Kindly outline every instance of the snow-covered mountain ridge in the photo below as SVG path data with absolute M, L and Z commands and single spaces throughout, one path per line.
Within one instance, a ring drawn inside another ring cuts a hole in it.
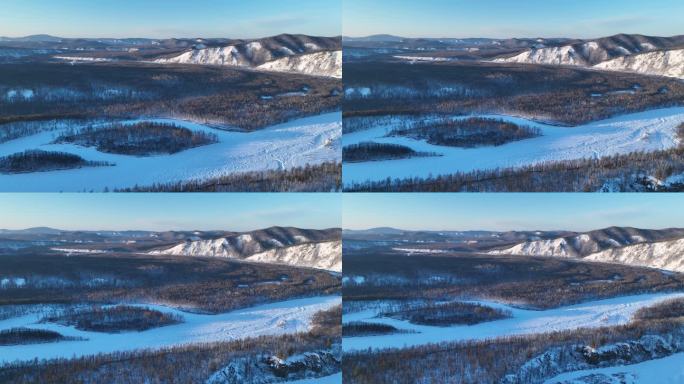
M 684 49 L 674 49 L 676 50 L 657 51 L 620 57 L 600 63 L 593 67 L 605 70 L 633 72 L 645 74 L 672 77 L 684 79 Z
M 612 227 L 605 229 L 550 239 L 532 239 L 509 247 L 490 250 L 487 254 L 502 255 L 514 255 L 577 258 L 591 261 L 620 263 L 624 264 L 657 268 L 675 271 L 684 272 L 684 231 L 680 229 L 654 230 L 644 230 L 633 228 L 622 228 Z
M 152 250 L 147 254 L 156 255 L 169 255 L 199 257 L 219 257 L 246 260 L 255 262 L 285 264 L 289 265 L 341 271 L 341 233 L 338 229 L 320 230 L 307 230 L 292 228 L 273 227 L 263 230 L 242 233 L 211 239 L 191 239 L 173 246 Z
M 252 68 L 269 71 L 292 72 L 322 76 L 341 77 L 341 43 L 339 38 L 315 37 L 300 35 L 282 35 L 274 37 L 244 41 L 236 41 L 228 45 L 208 47 L 202 44 L 196 45 L 182 53 L 157 58 L 153 61 L 159 63 L 168 63 L 230 66 Z
M 680 272 L 684 272 L 684 238 L 682 239 L 650 243 L 643 243 L 608 249 L 603 251 L 588 255 L 585 259 L 588 260 L 602 262 L 607 262 L 649 267 Z
M 585 40 L 557 46 L 540 46 L 531 48 L 511 56 L 499 57 L 492 61 L 502 63 L 517 63 L 578 66 L 613 71 L 626 71 L 652 75 L 684 78 L 684 54 L 682 48 L 684 44 L 684 36 L 662 37 L 623 34 L 614 36 L 590 40 Z
M 340 78 L 342 77 L 342 50 L 336 51 L 326 51 L 285 57 L 268 62 L 258 66 L 257 69 L 269 71 L 284 72 L 294 72 L 318 76 L 322 76 Z

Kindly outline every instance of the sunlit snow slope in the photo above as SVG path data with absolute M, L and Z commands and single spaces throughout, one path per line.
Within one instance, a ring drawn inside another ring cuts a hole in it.
M 341 242 L 338 230 L 326 230 L 322 231 L 275 227 L 264 230 L 255 231 L 214 239 L 188 241 L 168 248 L 153 250 L 149 254 L 206 257 L 221 257 L 239 259 L 253 262 L 283 264 L 302 267 L 307 267 L 330 270 L 341 272 L 342 260 Z
M 617 71 L 635 72 L 645 74 L 680 78 L 684 80 L 684 49 L 675 49 L 677 50 L 659 51 L 639 54 L 628 56 L 624 56 L 600 63 L 594 66 L 594 68 Z
M 256 68 L 263 70 L 281 72 L 297 72 L 312 75 L 342 78 L 342 51 L 326 51 L 322 52 L 312 53 L 295 56 L 289 56 L 265 63 Z

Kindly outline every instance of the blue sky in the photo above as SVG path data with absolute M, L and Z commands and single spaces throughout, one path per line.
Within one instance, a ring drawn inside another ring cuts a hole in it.
M 349 36 L 362 36 L 385 33 L 409 37 L 488 37 L 497 38 L 520 37 L 565 37 L 588 38 L 607 36 L 619 33 L 637 33 L 664 36 L 684 34 L 684 24 L 681 19 L 684 14 L 684 1 L 676 0 L 459 0 L 343 0 L 343 34 Z
M 239 38 L 262 37 L 284 33 L 300 33 L 314 35 L 334 36 L 341 34 L 341 0 L 1 0 L 0 5 L 0 36 L 22 36 L 34 34 L 49 34 L 64 37 L 146 37 L 157 38 L 180 37 L 222 37 Z
M 276 193 L 166 194 L 39 194 L 22 193 L 18 194 L 0 194 L 0 229 L 20 229 L 41 226 L 72 230 L 220 230 L 232 230 L 241 231 L 276 226 L 293 226 L 302 228 L 321 229 L 341 226 L 341 195 L 329 193 Z
M 343 229 L 363 229 L 385 226 L 411 230 L 567 230 L 585 231 L 612 226 L 630 226 L 644 228 L 684 227 L 684 194 L 589 194 L 579 193 L 563 194 L 559 193 L 529 194 L 504 193 L 498 194 L 454 194 L 344 194 L 343 199 Z

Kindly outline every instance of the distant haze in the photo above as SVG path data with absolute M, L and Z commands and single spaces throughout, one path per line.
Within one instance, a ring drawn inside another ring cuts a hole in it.
M 628 226 L 646 229 L 658 229 L 672 227 L 684 227 L 684 194 L 595 194 L 573 193 L 500 193 L 496 194 L 480 193 L 391 193 L 385 194 L 376 193 L 372 194 L 344 194 L 343 199 L 343 229 L 365 229 L 377 227 L 390 227 L 408 230 L 487 230 L 499 231 L 520 230 L 562 230 L 585 231 L 614 226 Z
M 0 36 L 17 37 L 39 34 L 45 34 L 70 38 L 76 37 L 113 38 L 138 37 L 147 38 L 198 37 L 255 38 L 287 33 L 297 33 L 321 36 L 336 36 L 341 34 L 341 2 L 337 0 L 253 0 L 249 1 L 233 0 L 81 0 L 3 0 L 0 6 Z
M 450 37 L 454 38 L 485 37 L 491 38 L 540 37 L 596 38 L 623 33 L 668 36 L 684 34 L 682 19 L 684 12 L 684 2 L 680 0 L 575 0 L 571 1 L 535 0 L 473 0 L 344 0 L 343 5 L 343 35 L 355 37 L 379 34 L 389 34 L 407 37 Z
M 148 230 L 155 231 L 178 230 L 222 230 L 245 231 L 276 226 L 290 226 L 312 229 L 341 227 L 340 195 L 332 193 L 280 193 L 160 194 L 81 194 L 19 193 L 15 194 L 0 194 L 0 229 L 22 229 L 34 227 L 49 227 L 66 230 Z

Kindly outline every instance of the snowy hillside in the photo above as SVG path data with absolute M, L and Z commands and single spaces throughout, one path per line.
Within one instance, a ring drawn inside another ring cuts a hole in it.
M 643 266 L 668 270 L 680 272 L 684 272 L 684 239 L 679 239 L 675 240 L 652 243 L 643 243 L 605 250 L 600 252 L 589 255 L 584 259 L 593 261 L 618 263 L 639 266 Z
M 310 243 L 281 248 L 276 248 L 247 257 L 246 260 L 256 262 L 293 265 L 298 266 L 330 270 L 338 272 L 342 272 L 342 241 L 329 241 L 331 242 Z
M 158 255 L 196 256 L 233 258 L 256 262 L 284 264 L 341 271 L 341 245 L 339 230 L 305 230 L 294 228 L 273 227 L 268 229 L 243 233 L 212 239 L 192 239 L 168 248 L 152 250 L 149 254 Z
M 516 63 L 583 66 L 604 70 L 627 71 L 645 74 L 684 78 L 684 50 L 681 49 L 684 39 L 681 35 L 668 38 L 637 35 L 617 35 L 614 36 L 556 46 L 537 46 L 511 56 L 499 57 L 492 61 L 502 63 Z
M 494 62 L 507 63 L 549 64 L 552 65 L 575 65 L 582 66 L 587 65 L 587 60 L 571 45 L 565 46 L 540 48 L 538 49 L 534 48 L 511 57 L 493 59 Z M 588 49 L 591 49 L 592 45 L 588 45 Z
M 325 51 L 286 57 L 271 61 L 258 66 L 258 69 L 269 71 L 284 72 L 294 72 L 320 76 L 342 78 L 342 51 Z
M 675 49 L 677 50 L 658 51 L 627 56 L 617 58 L 600 63 L 593 67 L 596 68 L 606 70 L 635 72 L 644 74 L 673 77 L 684 79 L 684 49 Z
M 232 44 L 221 46 L 208 47 L 202 44 L 194 46 L 190 49 L 177 55 L 160 57 L 153 61 L 160 63 L 214 65 L 231 66 L 253 68 L 283 72 L 295 72 L 323 76 L 341 77 L 341 65 L 342 55 L 339 45 L 339 39 L 293 35 L 282 35 L 274 37 L 247 41 L 236 41 Z
M 660 50 L 677 48 L 684 44 L 684 36 L 661 37 L 638 35 L 621 34 L 612 36 L 587 40 L 577 40 L 567 43 L 559 43 L 552 41 L 548 44 L 543 42 L 513 56 L 501 57 L 494 60 L 496 62 L 506 62 L 540 64 L 567 65 L 578 65 L 587 66 L 624 56 Z
M 572 257 L 577 257 L 577 250 L 570 245 L 569 241 L 565 238 L 557 238 L 559 239 L 536 240 L 524 242 L 505 249 L 498 249 L 487 252 L 490 254 L 499 255 L 515 255 L 538 256 Z
M 644 230 L 633 228 L 610 227 L 605 229 L 551 239 L 535 239 L 526 241 L 507 248 L 490 250 L 487 254 L 580 258 L 586 260 L 604 262 L 611 262 L 637 266 L 644 266 L 675 271 L 684 272 L 684 261 L 681 257 L 684 252 L 684 235 L 680 229 L 657 230 Z

